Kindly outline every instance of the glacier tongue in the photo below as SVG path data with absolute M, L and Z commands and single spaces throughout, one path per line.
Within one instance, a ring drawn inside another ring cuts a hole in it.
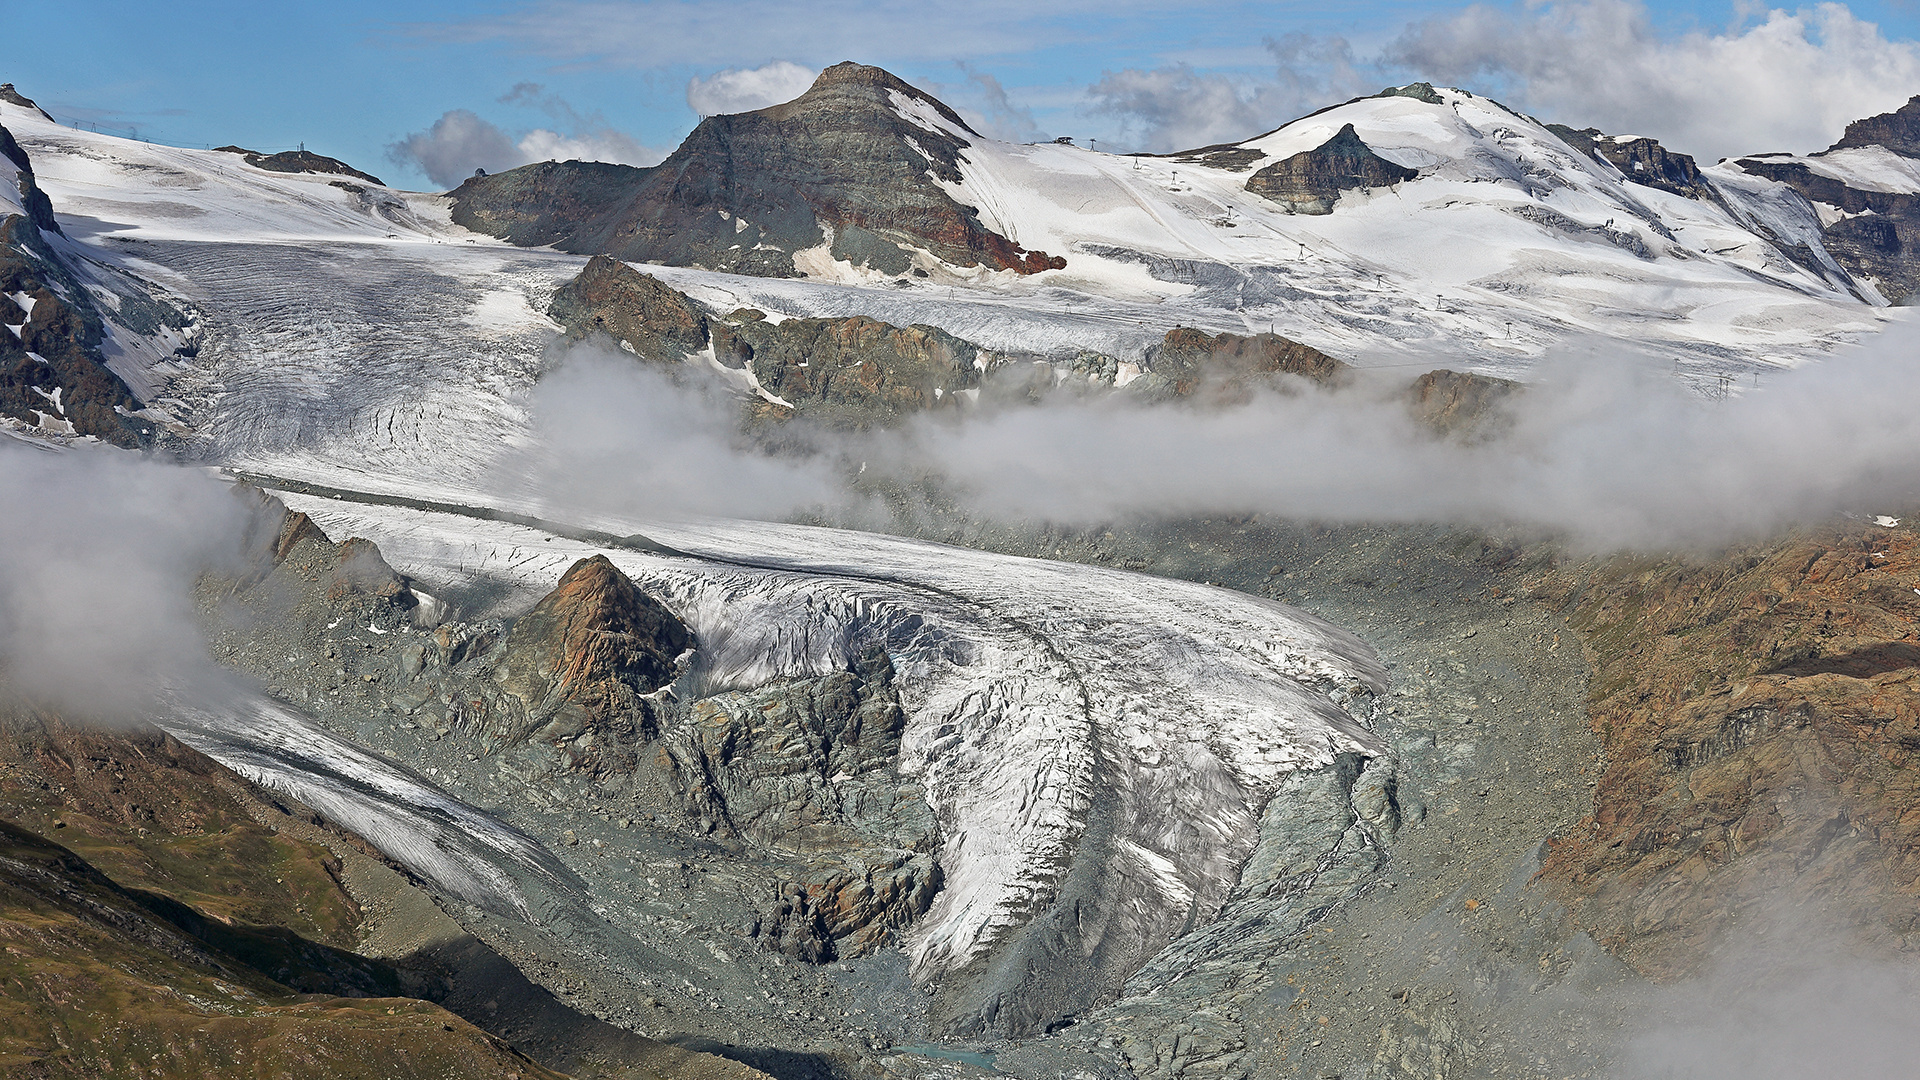
M 859 646 L 878 641 L 893 658 L 908 719 L 898 767 L 921 782 L 942 825 L 945 887 L 909 947 L 918 976 L 932 978 L 967 967 L 1059 900 L 1066 877 L 1096 859 L 1098 875 L 1127 883 L 1128 910 L 1099 912 L 1110 936 L 1135 942 L 1102 976 L 1113 983 L 1186 924 L 1212 916 L 1256 839 L 1259 813 L 1273 787 L 1293 770 L 1326 766 L 1339 753 L 1378 754 L 1381 746 L 1341 703 L 1383 690 L 1385 676 L 1369 648 L 1351 635 L 1280 604 L 1213 587 L 1101 568 L 1017 558 L 886 536 L 768 523 L 590 521 L 621 536 L 638 532 L 685 555 L 620 549 L 606 552 L 620 568 L 670 606 L 698 636 L 699 658 L 682 691 L 698 693 L 841 669 Z M 571 561 L 602 549 L 538 528 L 424 509 L 284 494 L 331 534 L 371 537 L 394 565 L 429 582 L 478 576 L 515 583 L 530 597 L 545 591 Z
M 577 877 L 532 838 L 446 794 L 427 780 L 318 726 L 315 722 L 258 693 L 234 692 L 222 698 L 179 699 L 154 720 L 177 738 L 262 787 L 283 792 L 356 833 L 439 890 L 477 907 L 537 924 L 548 922 L 581 893 Z

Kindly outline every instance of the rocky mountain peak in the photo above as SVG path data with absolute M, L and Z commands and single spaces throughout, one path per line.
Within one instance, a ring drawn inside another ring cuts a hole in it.
M 1357 188 L 1382 187 L 1416 178 L 1419 172 L 1377 156 L 1358 135 L 1354 125 L 1349 122 L 1324 144 L 1258 170 L 1245 184 L 1245 189 L 1291 208 L 1295 213 L 1328 214 L 1342 191 Z
M 844 60 L 823 70 L 808 91 L 792 101 L 770 107 L 759 112 L 784 116 L 800 113 L 827 103 L 868 103 L 893 111 L 892 95 L 897 94 L 930 107 L 947 123 L 977 137 L 978 133 L 948 106 L 882 68 Z
M 648 170 L 581 162 L 542 163 L 468 181 L 453 193 L 455 223 L 521 244 L 550 244 L 569 252 L 778 277 L 802 276 L 807 266 L 837 263 L 903 276 L 929 257 L 949 265 L 1033 273 L 1065 266 L 1065 259 L 1025 248 L 983 225 L 976 208 L 958 203 L 942 185 L 962 182 L 961 153 L 978 136 L 951 109 L 882 69 L 848 62 L 828 68 L 800 98 L 759 111 L 706 117 L 666 161 Z
M 684 624 L 656 600 L 644 593 L 604 555 L 597 555 L 574 563 L 535 608 L 513 624 L 497 674 L 501 686 L 524 701 L 531 721 L 546 721 L 537 738 L 569 738 L 593 731 L 601 744 L 629 744 L 653 729 L 652 711 L 638 698 L 670 683 L 676 674 L 676 660 L 693 642 Z
M 1840 149 L 1879 146 L 1906 157 L 1920 158 L 1920 95 L 1916 95 L 1895 111 L 1855 121 L 1848 125 L 1841 139 L 1829 148 L 1829 152 Z
M 0 100 L 14 105 L 34 110 L 51 123 L 54 119 L 42 109 L 32 100 L 19 93 L 13 83 L 0 83 Z

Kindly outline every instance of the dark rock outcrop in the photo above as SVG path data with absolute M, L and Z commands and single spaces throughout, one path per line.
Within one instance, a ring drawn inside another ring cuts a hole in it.
M 286 173 L 333 174 L 352 176 L 379 186 L 386 186 L 379 178 L 356 169 L 337 159 L 304 150 L 287 151 L 265 155 L 236 146 L 217 147 L 217 151 L 241 154 L 248 165 L 265 170 Z
M 687 296 L 615 259 L 597 255 L 579 275 L 558 290 L 548 312 L 576 338 L 604 332 L 645 360 L 675 367 L 710 345 L 719 364 L 751 373 L 763 389 L 787 405 L 751 398 L 746 419 L 750 427 L 798 416 L 829 427 L 854 430 L 888 425 L 926 410 L 958 408 L 965 393 L 987 387 L 997 402 L 1037 398 L 1055 389 L 1054 368 L 1039 354 L 991 352 L 930 325 L 899 327 L 867 317 L 770 319 L 755 309 L 741 309 L 723 317 L 707 314 Z M 1117 372 L 1117 361 L 1099 354 L 1083 353 L 1067 361 L 1077 385 L 1101 379 L 1110 387 Z
M 638 587 L 603 555 L 577 561 L 534 609 L 514 622 L 506 637 L 494 676 L 501 688 L 524 703 L 531 737 L 548 741 L 571 740 L 581 749 L 607 759 L 616 768 L 632 769 L 632 747 L 657 733 L 659 726 L 653 706 L 642 698 L 674 680 L 679 657 L 692 645 L 692 637 L 678 618 Z
M 1623 140 L 1605 134 L 1594 128 L 1576 129 L 1557 124 L 1548 124 L 1548 128 L 1571 147 L 1585 155 L 1613 165 L 1629 180 L 1646 186 L 1695 199 L 1709 199 L 1714 196 L 1710 186 L 1701 176 L 1693 156 L 1668 151 L 1656 140 L 1644 137 Z
M 1301 378 L 1325 386 L 1337 385 L 1345 376 L 1346 365 L 1317 349 L 1269 332 L 1250 336 L 1225 333 L 1211 336 L 1199 329 L 1177 327 L 1166 334 L 1162 342 L 1148 351 L 1147 361 L 1158 388 L 1180 397 L 1199 397 L 1213 404 L 1228 404 L 1245 399 L 1258 388 L 1285 389 L 1289 378 Z
M 831 257 L 891 274 L 906 274 L 916 247 L 951 265 L 1034 272 L 1066 265 L 1061 258 L 1027 250 L 983 226 L 975 210 L 955 202 L 939 184 L 960 181 L 959 154 L 977 136 L 953 110 L 882 70 L 848 62 L 826 69 L 808 92 L 791 102 L 748 113 L 707 117 L 661 165 L 647 169 L 579 162 L 543 163 L 468 180 L 453 192 L 455 222 L 520 244 L 548 244 L 579 254 L 608 254 L 624 260 L 704 267 L 765 276 L 800 276 L 793 255 L 828 243 Z
M 0 125 L 0 153 L 10 160 L 19 171 L 17 187 L 28 217 L 38 229 L 60 235 L 62 231 L 54 215 L 49 197 L 38 187 L 28 155 L 6 128 Z
M 1174 154 L 1172 160 L 1228 171 L 1245 171 L 1266 156 L 1258 150 L 1234 144 L 1217 144 Z
M 1301 214 L 1330 214 L 1342 191 L 1387 186 L 1417 178 L 1419 172 L 1377 156 L 1360 138 L 1351 123 L 1346 125 L 1323 145 L 1260 169 L 1247 180 L 1245 189 Z
M 645 359 L 675 364 L 706 347 L 710 337 L 706 315 L 687 296 L 615 259 L 595 255 L 578 276 L 555 291 L 548 313 L 576 339 L 598 332 L 607 333 Z
M 19 187 L 27 213 L 0 217 L 0 326 L 0 412 L 49 433 L 91 435 L 125 447 L 138 442 L 137 424 L 127 414 L 142 408 L 124 382 L 107 368 L 101 349 L 104 333 L 103 319 L 86 290 L 43 240 L 43 232 L 59 232 L 49 200 L 34 182 L 29 158 L 5 128 L 0 126 L 0 150 L 19 171 Z
M 1895 111 L 1855 121 L 1848 125 L 1841 138 L 1828 150 L 1880 146 L 1904 157 L 1920 158 L 1920 95 L 1916 95 Z
M 13 83 L 0 83 L 0 100 L 25 108 L 33 109 L 49 122 L 54 122 L 53 118 L 30 99 L 19 93 Z

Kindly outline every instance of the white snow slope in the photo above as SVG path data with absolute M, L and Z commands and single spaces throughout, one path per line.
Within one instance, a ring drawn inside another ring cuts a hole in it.
M 1195 322 L 1280 331 L 1348 359 L 1386 364 L 1453 353 L 1454 362 L 1512 374 L 1570 333 L 1616 338 L 1693 363 L 1734 360 L 1789 363 L 1875 326 L 1878 294 L 1851 279 L 1822 249 L 1816 210 L 1792 191 L 1725 166 L 1707 170 L 1727 199 L 1725 206 L 1630 183 L 1612 164 L 1579 154 L 1535 120 L 1463 91 L 1441 89 L 1438 104 L 1402 96 L 1363 99 L 1307 117 L 1239 146 L 1259 155 L 1236 169 L 1209 166 L 1209 155 L 1132 158 L 1058 144 L 1010 145 L 947 129 L 970 144 L 950 195 L 978 209 L 984 223 L 1030 249 L 1067 254 L 1068 267 L 1004 286 L 1039 292 L 1050 286 L 1112 298 L 1150 299 L 1207 314 Z M 1347 124 L 1381 157 L 1420 171 L 1419 179 L 1384 189 L 1346 192 L 1328 216 L 1299 215 L 1244 189 L 1258 168 L 1320 146 Z M 897 94 L 899 112 L 925 127 L 948 127 L 931 111 Z M 1813 270 L 1793 263 L 1765 233 L 1788 245 L 1807 241 L 1817 260 Z

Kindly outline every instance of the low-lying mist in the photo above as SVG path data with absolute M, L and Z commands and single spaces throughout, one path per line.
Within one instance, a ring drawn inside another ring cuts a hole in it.
M 8 690 L 37 705 L 58 710 L 76 721 L 121 722 L 141 716 L 160 696 L 194 688 L 212 669 L 194 613 L 192 590 L 197 574 L 237 557 L 246 511 L 225 485 L 198 471 L 167 465 L 111 449 L 80 447 L 58 453 L 0 444 L 0 676 Z
M 1506 416 L 1478 440 L 1442 438 L 1416 420 L 1407 406 L 1406 382 L 1363 371 L 1352 385 L 1330 391 L 1307 383 L 1224 407 L 1141 401 L 1124 392 L 927 415 L 891 431 L 824 432 L 790 421 L 783 439 L 808 451 L 775 456 L 738 436 L 739 404 L 698 380 L 674 380 L 606 346 L 574 345 L 539 388 L 533 407 L 545 445 L 534 465 L 513 464 L 552 503 L 657 517 L 681 514 L 774 517 L 813 512 L 848 520 L 869 509 L 845 482 L 856 471 L 906 487 L 936 476 L 944 494 L 978 515 L 1084 527 L 1149 516 L 1265 514 L 1331 522 L 1438 522 L 1544 530 L 1587 550 L 1702 548 L 1762 537 L 1786 525 L 1845 512 L 1877 514 L 1920 503 L 1920 374 L 1915 327 L 1897 323 L 1885 336 L 1820 363 L 1777 373 L 1715 401 L 1701 397 L 1660 365 L 1609 344 L 1568 345 L 1540 364 L 1525 391 L 1505 399 Z
M 496 473 L 495 483 L 509 493 L 550 507 L 649 516 L 697 515 L 776 518 L 838 499 L 841 486 L 831 461 L 824 455 L 776 456 L 747 444 L 737 433 L 741 405 L 730 391 L 716 381 L 676 379 L 600 342 L 557 346 L 530 402 L 537 440 L 530 449 L 509 453 Z
M 1894 953 L 1869 954 L 1815 922 L 1800 921 L 1781 909 L 1747 932 L 1697 978 L 1649 991 L 1637 1006 L 1612 1074 L 1615 1080 L 1799 1080 L 1810 1077 L 1892 1078 L 1914 1075 L 1920 1058 L 1920 1031 L 1912 1021 L 1920 1001 L 1920 967 Z

